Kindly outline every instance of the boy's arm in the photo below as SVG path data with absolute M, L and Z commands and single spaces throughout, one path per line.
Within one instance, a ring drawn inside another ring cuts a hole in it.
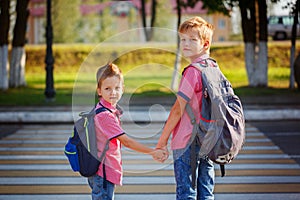
M 148 147 L 127 136 L 126 134 L 123 134 L 116 138 L 126 147 L 129 148 L 138 152 L 144 153 L 146 154 L 150 154 L 154 159 L 160 161 L 165 159 L 161 159 L 166 157 L 168 153 L 166 151 L 162 150 L 156 150 Z
M 166 151 L 168 140 L 173 130 L 177 124 L 180 120 L 184 112 L 187 102 L 185 99 L 180 96 L 177 95 L 177 98 L 172 108 L 171 109 L 169 116 L 163 129 L 161 136 L 158 141 L 156 148 L 159 149 L 165 149 Z
M 129 137 L 125 134 L 123 134 L 116 138 L 124 145 L 124 146 L 133 150 L 143 153 L 147 154 L 151 154 L 154 150 L 153 149 L 146 146 Z

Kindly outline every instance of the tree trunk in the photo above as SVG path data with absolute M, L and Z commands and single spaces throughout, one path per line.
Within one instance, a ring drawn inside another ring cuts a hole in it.
M 254 77 L 252 78 L 255 78 L 255 84 L 252 86 L 259 87 L 267 87 L 268 85 L 268 51 L 267 42 L 263 41 L 260 41 L 258 45 L 259 50 L 258 55 L 257 62 L 257 66 L 255 69 Z
M 176 56 L 174 66 L 173 76 L 172 77 L 171 88 L 174 92 L 176 90 L 178 85 L 179 79 L 179 72 L 181 60 L 180 51 L 180 39 L 178 33 L 177 35 L 177 45 Z M 177 0 L 177 15 L 178 19 L 177 24 L 177 30 L 178 30 L 181 23 L 181 9 L 180 0 Z
M 152 9 L 151 17 L 151 21 L 149 29 L 149 33 L 148 34 L 149 38 L 148 38 L 149 40 L 147 41 L 151 41 L 153 37 L 153 27 L 155 26 L 156 14 L 156 10 L 157 2 L 156 0 L 152 0 L 152 6 L 151 11 Z
M 0 48 L 0 90 L 7 90 L 8 88 L 8 71 L 9 67 L 8 60 L 8 45 L 1 45 Z
M 147 42 L 148 40 L 149 42 L 148 38 L 149 38 L 147 29 L 147 25 L 146 20 L 147 22 L 146 18 L 147 14 L 146 13 L 146 9 L 145 0 L 141 0 L 141 9 L 142 21 L 145 37 Z
M 244 52 L 245 57 L 245 61 L 247 74 L 249 86 L 253 86 L 252 87 L 255 85 L 255 79 L 254 81 L 255 75 L 254 77 L 255 69 L 254 70 L 255 62 L 255 43 L 251 42 L 246 42 L 245 45 L 244 49 L 245 53 Z
M 289 88 L 294 89 L 295 87 L 295 73 L 294 69 L 295 53 L 296 40 L 297 34 L 297 32 L 298 16 L 299 12 L 300 0 L 297 0 L 296 3 L 294 13 L 294 20 L 292 30 L 291 48 L 290 59 L 290 79 Z
M 265 87 L 269 86 L 268 85 L 268 49 L 267 44 L 268 38 L 267 17 L 267 7 L 266 2 L 265 0 L 256 1 L 258 2 L 258 8 L 259 18 L 258 16 L 259 22 L 259 41 L 258 48 L 259 50 L 257 59 L 257 65 L 255 73 L 256 79 L 256 86 Z
M 141 8 L 142 22 L 145 36 L 146 40 L 146 41 L 150 41 L 152 39 L 153 33 L 153 28 L 156 18 L 156 8 L 157 2 L 156 0 L 152 0 L 151 11 L 151 18 L 150 27 L 147 26 L 147 17 L 146 8 L 146 4 L 145 0 L 141 0 Z
M 8 0 L 0 0 L 0 25 L 1 23 L 0 30 L 0 89 L 3 90 L 7 90 L 8 88 L 8 71 L 9 67 L 8 56 L 8 42 L 9 44 L 8 37 L 10 20 L 9 9 L 10 1 Z
M 26 86 L 25 75 L 25 67 L 26 57 L 25 48 L 23 47 L 13 47 L 11 54 L 11 59 L 10 64 L 11 68 L 10 73 L 9 86 L 12 87 Z
M 239 0 L 239 4 L 241 16 L 242 20 L 241 19 L 242 25 L 243 38 L 245 45 L 245 51 L 244 53 L 245 57 L 245 61 L 246 67 L 249 86 L 255 86 L 254 74 L 255 72 L 255 51 L 256 35 L 256 31 L 255 10 L 255 2 L 252 0 Z
M 267 30 L 267 8 L 265 0 L 260 1 L 246 0 L 240 0 L 239 4 L 242 20 L 242 27 L 245 46 L 245 60 L 248 79 L 249 86 L 254 87 L 266 87 L 268 82 L 267 70 L 268 68 L 268 58 L 267 37 L 268 39 Z
M 26 41 L 25 39 L 26 33 L 27 21 L 29 14 L 29 10 L 27 9 L 29 0 L 17 0 L 16 11 L 17 14 L 15 26 L 13 31 L 14 35 L 12 45 L 13 46 L 10 65 L 10 69 L 9 86 L 12 87 L 26 86 L 25 75 L 25 60 L 26 58 L 24 46 Z

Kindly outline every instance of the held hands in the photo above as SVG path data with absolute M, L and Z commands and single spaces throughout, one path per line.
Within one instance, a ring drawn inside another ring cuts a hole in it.
M 155 149 L 151 154 L 154 160 L 155 160 L 162 163 L 166 160 L 168 159 L 169 155 L 169 153 L 167 149 Z

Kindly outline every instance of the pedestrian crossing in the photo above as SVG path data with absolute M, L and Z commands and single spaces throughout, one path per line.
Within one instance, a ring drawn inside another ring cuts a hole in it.
M 49 124 L 45 125 L 25 125 L 15 133 L 0 140 L 0 200 L 38 200 L 42 199 L 49 200 L 78 200 L 90 199 L 90 189 L 87 184 L 87 180 L 71 170 L 67 160 L 63 153 L 64 145 L 71 134 L 72 126 L 62 124 L 58 125 Z M 259 130 L 247 123 L 246 130 L 246 142 L 242 151 L 232 163 L 226 166 L 226 177 L 220 177 L 219 165 L 216 165 L 216 181 L 215 192 L 217 200 L 242 200 L 259 199 L 286 200 L 293 200 L 300 199 L 300 166 L 277 146 Z M 123 156 L 124 177 L 123 186 L 116 186 L 115 200 L 146 200 L 150 199 L 175 200 L 175 184 L 172 160 L 172 156 L 163 164 L 153 161 L 151 156 L 138 153 L 123 147 Z M 126 123 L 122 126 L 130 136 L 151 147 L 155 146 L 163 125 L 162 123 L 140 124 Z

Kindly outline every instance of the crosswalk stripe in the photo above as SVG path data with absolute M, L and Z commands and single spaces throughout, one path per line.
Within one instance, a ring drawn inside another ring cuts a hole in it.
M 293 200 L 299 200 L 299 196 L 294 193 L 287 193 L 279 194 L 281 193 L 253 194 L 255 193 L 233 194 L 219 193 L 214 195 L 216 199 L 229 200 L 241 200 L 250 199 L 263 200 L 267 199 L 278 200 L 286 199 Z M 39 200 L 43 199 L 52 200 L 86 200 L 91 198 L 88 194 L 75 194 L 77 195 L 69 194 L 65 194 L 57 195 L 59 194 L 35 195 L 25 195 L 0 195 L 0 199 L 11 200 Z M 146 194 L 148 195 L 140 194 L 118 194 L 115 198 L 115 200 L 139 200 L 143 199 L 144 200 L 151 200 L 155 199 L 164 200 L 172 200 L 176 199 L 175 194 Z
M 296 193 L 264 193 L 266 194 L 258 193 L 259 194 L 252 193 L 234 194 L 219 193 L 215 194 L 215 199 L 230 200 L 244 200 L 248 199 L 263 200 L 270 200 L 268 199 L 277 200 L 287 199 L 292 200 L 299 200 L 299 195 Z M 43 199 L 44 200 L 90 200 L 91 198 L 89 194 L 76 194 L 78 195 L 70 194 L 72 195 L 67 194 L 63 194 L 57 195 L 59 194 L 35 195 L 27 195 L 21 194 L 23 195 L 0 195 L 0 199 L 11 200 L 39 200 Z M 175 194 L 134 194 L 136 195 L 128 194 L 119 194 L 115 196 L 115 200 L 142 200 L 140 199 L 147 200 L 159 199 L 162 200 L 172 200 L 176 199 Z
M 1 184 L 0 189 L 0 194 L 11 194 L 9 193 L 18 194 L 90 194 L 90 188 L 86 185 L 33 185 L 8 185 L 2 186 Z M 215 193 L 236 193 L 237 191 L 240 193 L 288 193 L 298 193 L 300 190 L 300 184 L 295 184 L 290 184 L 217 184 L 215 187 Z M 170 193 L 174 193 L 175 189 L 175 185 L 168 185 L 149 184 L 145 185 L 132 185 L 116 186 L 116 194 L 122 193 L 123 194 L 141 194 L 164 193 L 162 194 Z
M 0 172 L 0 176 L 3 177 L 34 177 L 38 176 L 43 177 L 59 177 L 64 176 L 62 177 L 71 176 L 80 176 L 79 173 L 74 173 L 73 171 L 69 170 L 62 171 L 54 170 L 49 170 L 45 171 L 39 170 L 21 170 L 23 171 L 15 170 L 1 170 Z M 226 177 L 229 176 L 300 176 L 300 170 L 296 169 L 279 169 L 257 170 L 251 170 L 247 169 L 237 170 L 233 170 L 227 169 L 226 172 Z M 138 172 L 132 173 L 125 171 L 123 176 L 174 176 L 174 174 L 173 170 L 162 170 L 160 171 L 154 171 L 146 173 L 141 173 L 143 172 L 137 173 Z M 220 176 L 220 172 L 219 170 L 215 170 L 216 174 L 216 176 Z
M 87 185 L 87 179 L 83 177 L 1 177 L 0 182 L 6 183 L 8 185 L 32 185 L 32 183 L 39 185 Z M 216 184 L 259 184 L 274 183 L 278 184 L 285 183 L 296 183 L 296 184 L 300 183 L 300 176 L 251 176 L 246 177 L 242 176 L 231 176 L 226 178 L 220 177 L 216 177 Z M 124 177 L 123 184 L 126 185 L 141 185 L 156 184 L 161 185 L 159 184 L 170 185 L 175 185 L 175 181 L 174 177 L 168 176 L 157 176 L 153 177 L 140 175 L 142 176 L 130 177 Z
M 53 159 L 36 159 L 32 160 L 28 159 L 16 160 L 9 159 L 11 160 L 1 160 L 0 158 L 0 164 L 68 164 L 68 161 L 65 159 L 59 159 L 61 160 Z M 263 159 L 256 159 L 248 160 L 236 159 L 232 161 L 232 164 L 268 164 L 266 163 L 273 164 L 293 164 L 297 163 L 293 160 L 289 159 L 284 159 L 278 160 L 280 159 L 274 160 L 276 159 L 270 160 L 272 159 L 267 160 Z M 126 164 L 138 164 L 139 162 L 145 164 L 152 164 L 156 161 L 150 160 L 142 160 L 142 159 L 138 161 L 136 160 L 124 160 L 123 163 Z M 169 163 L 172 163 L 172 161 L 169 161 Z
M 67 139 L 71 134 L 72 126 L 66 125 L 29 125 L 21 129 L 14 134 L 0 140 L 0 199 L 7 200 L 28 199 L 32 200 L 39 199 L 62 199 L 67 200 L 71 199 L 90 199 L 90 191 L 86 179 L 71 170 L 63 151 Z M 256 196 L 260 198 L 277 200 L 282 199 L 289 200 L 300 199 L 300 167 L 290 156 L 283 153 L 272 141 L 256 128 L 246 124 L 246 143 L 237 158 L 230 164 L 226 166 L 226 177 L 221 178 L 218 164 L 215 168 L 216 178 L 215 194 L 216 198 L 225 199 L 246 200 Z M 117 186 L 115 200 L 140 199 L 146 200 L 145 195 L 152 199 L 174 199 L 175 185 L 172 156 L 168 159 L 167 163 L 161 164 L 152 160 L 151 156 L 142 154 L 123 148 L 124 186 Z M 126 124 L 125 129 L 139 141 L 149 146 L 155 146 L 163 124 L 155 124 L 146 128 L 138 125 Z M 239 197 L 238 193 L 243 194 Z
M 63 151 L 64 149 L 64 147 L 60 146 L 59 147 L 55 147 L 51 146 L 51 147 L 46 146 L 36 147 L 37 146 L 31 147 L 20 147 L 16 146 L 18 147 L 0 147 L 0 151 Z M 278 150 L 280 149 L 276 146 L 258 146 L 256 147 L 246 146 L 242 148 L 244 149 L 242 150 L 246 151 L 255 150 L 268 150 L 266 151 L 273 150 Z M 124 147 L 123 149 L 126 150 L 128 149 Z

